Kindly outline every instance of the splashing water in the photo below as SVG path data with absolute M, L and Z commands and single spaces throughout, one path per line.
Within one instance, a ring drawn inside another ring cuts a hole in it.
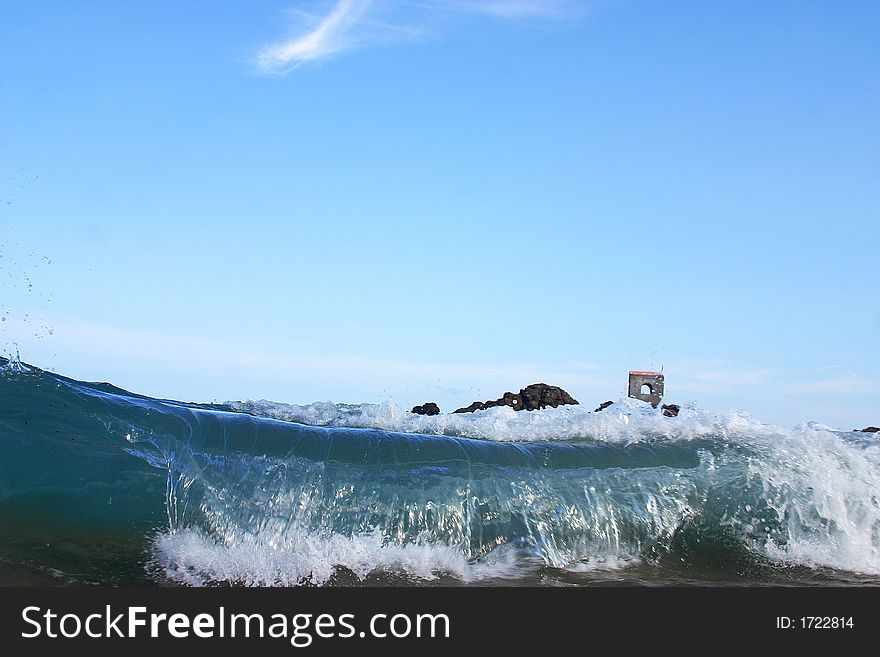
M 523 413 L 500 407 L 465 415 L 414 416 L 395 405 L 232 403 L 216 406 L 181 403 L 134 395 L 105 384 L 88 384 L 23 366 L 13 371 L 8 362 L 0 379 L 0 431 L 8 448 L 0 461 L 0 519 L 0 558 L 33 562 L 35 551 L 21 544 L 62 530 L 91 546 L 105 536 L 123 565 L 91 553 L 87 565 L 62 550 L 38 566 L 60 570 L 76 580 L 129 583 L 143 578 L 197 585 L 226 582 L 253 585 L 379 581 L 432 582 L 590 582 L 601 576 L 644 582 L 690 581 L 877 583 L 880 567 L 880 443 L 874 435 L 837 432 L 806 423 L 792 430 L 763 424 L 742 413 L 715 414 L 691 406 L 672 419 L 636 400 L 620 400 L 600 414 L 576 406 Z
M 30 372 L 29 368 L 22 363 L 20 356 L 18 345 L 13 342 L 13 346 L 15 350 L 15 354 L 10 356 L 2 366 L 0 366 L 0 371 L 4 371 L 17 373 Z

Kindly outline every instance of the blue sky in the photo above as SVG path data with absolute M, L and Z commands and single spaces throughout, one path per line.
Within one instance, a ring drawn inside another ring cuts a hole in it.
M 146 394 L 197 400 L 259 398 L 302 403 L 320 400 L 376 402 L 391 397 L 404 407 L 434 399 L 446 410 L 541 380 L 563 386 L 586 405 L 623 396 L 627 369 L 666 368 L 668 399 L 714 409 L 742 408 L 767 421 L 788 424 L 810 419 L 848 428 L 880 422 L 880 296 L 877 292 L 880 196 L 880 4 L 873 2 L 753 2 L 362 0 L 315 2 L 4 2 L 0 8 L 0 341 L 7 354 L 17 345 L 24 360 L 79 378 L 106 380 Z

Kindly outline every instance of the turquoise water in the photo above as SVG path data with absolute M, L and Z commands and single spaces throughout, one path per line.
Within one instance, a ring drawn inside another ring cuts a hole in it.
M 306 409 L 266 403 L 203 405 L 142 397 L 106 384 L 86 383 L 3 360 L 0 383 L 0 581 L 7 584 L 52 584 L 449 585 L 742 584 L 880 584 L 880 446 L 875 436 L 834 432 L 805 425 L 793 430 L 770 427 L 738 415 L 720 416 L 690 408 L 673 421 L 636 402 L 618 402 L 616 414 L 602 415 L 578 408 L 518 413 L 502 408 L 463 417 L 423 418 L 396 411 L 383 415 L 367 405 L 323 407 L 320 427 L 281 418 Z

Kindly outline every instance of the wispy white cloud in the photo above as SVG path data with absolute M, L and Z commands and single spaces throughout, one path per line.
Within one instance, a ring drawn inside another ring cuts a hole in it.
M 775 370 L 769 369 L 711 369 L 692 373 L 692 377 L 697 381 L 713 384 L 724 385 L 758 385 L 767 383 L 769 378 L 776 374 Z
M 284 42 L 267 46 L 260 51 L 257 64 L 264 73 L 282 73 L 287 72 L 306 62 L 315 60 L 357 47 L 359 40 L 353 30 L 372 4 L 374 0 L 339 0 L 330 12 L 321 18 L 306 31 Z M 314 22 L 315 18 L 301 12 L 300 16 L 308 22 Z
M 783 392 L 792 395 L 831 395 L 880 396 L 880 381 L 860 376 L 850 373 L 841 373 L 833 376 L 817 380 L 800 381 L 783 387 Z
M 595 4 L 565 0 L 413 0 L 406 2 L 392 2 L 388 0 L 337 0 L 312 6 L 317 11 L 309 12 L 300 10 L 291 13 L 297 20 L 292 36 L 285 40 L 262 47 L 257 54 L 257 67 L 262 74 L 283 75 L 305 64 L 366 46 L 416 39 L 437 29 L 444 16 L 484 16 L 491 19 L 508 20 L 558 19 L 583 13 L 585 6 Z
M 675 388 L 685 394 L 728 393 L 736 388 L 742 390 L 772 385 L 779 371 L 768 368 L 745 368 L 721 361 L 682 361 L 675 363 L 669 363 L 667 368 Z

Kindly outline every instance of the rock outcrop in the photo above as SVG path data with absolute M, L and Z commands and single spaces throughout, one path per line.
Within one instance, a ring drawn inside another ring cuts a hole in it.
M 461 408 L 457 409 L 452 413 L 468 413 L 487 408 L 482 402 L 475 401 L 468 406 Z
M 677 417 L 680 411 L 680 406 L 676 404 L 663 404 L 661 407 L 663 415 L 667 417 Z
M 595 409 L 594 408 L 594 412 L 598 412 L 602 411 L 610 406 L 614 403 L 614 402 L 610 400 L 602 403 Z
M 545 408 L 549 406 L 555 408 L 561 405 L 576 404 L 580 403 L 568 393 L 558 386 L 553 386 L 538 382 L 520 390 L 518 394 L 507 392 L 499 399 L 482 402 L 476 401 L 465 407 L 457 409 L 453 413 L 467 413 L 499 406 L 509 406 L 515 410 L 536 410 Z
M 440 412 L 440 408 L 436 403 L 432 402 L 427 402 L 426 404 L 414 406 L 411 411 L 411 412 L 415 414 L 432 416 L 433 415 L 438 415 Z
M 856 429 L 853 431 L 862 432 L 875 433 L 880 432 L 880 427 L 870 426 L 860 430 Z

